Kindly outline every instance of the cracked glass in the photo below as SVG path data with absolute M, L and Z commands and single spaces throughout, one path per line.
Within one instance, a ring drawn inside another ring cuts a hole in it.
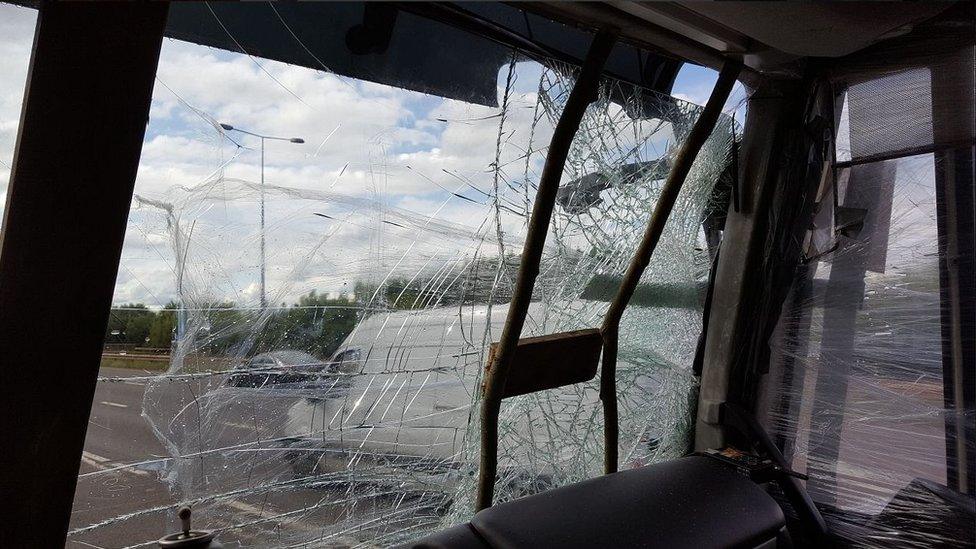
M 69 545 L 147 547 L 178 527 L 177 510 L 192 507 L 195 527 L 215 531 L 220 541 L 241 546 L 382 546 L 404 541 L 471 517 L 477 470 L 481 374 L 490 344 L 500 336 L 548 143 L 578 69 L 555 61 L 535 62 L 514 54 L 498 75 L 498 108 L 476 105 L 166 39 L 160 64 L 68 537 Z M 655 204 L 672 157 L 701 110 L 695 103 L 605 79 L 598 100 L 588 109 L 567 161 L 523 337 L 599 326 Z M 691 171 L 632 306 L 623 318 L 618 367 L 621 466 L 627 468 L 684 455 L 689 449 L 697 381 L 692 369 L 713 242 L 703 223 L 726 193 L 716 186 L 728 163 L 733 121 L 724 115 Z M 506 400 L 501 410 L 497 503 L 600 474 L 603 424 L 595 381 Z

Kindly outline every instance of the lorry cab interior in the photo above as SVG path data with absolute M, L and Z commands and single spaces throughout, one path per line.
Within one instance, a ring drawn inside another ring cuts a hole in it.
M 0 3 L 0 228 L 1 547 L 396 547 L 422 549 L 581 548 L 976 548 L 976 26 L 973 1 L 905 2 L 67 2 L 18 0 Z

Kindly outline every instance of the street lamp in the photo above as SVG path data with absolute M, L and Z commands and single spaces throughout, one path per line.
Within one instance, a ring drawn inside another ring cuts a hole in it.
M 221 128 L 227 131 L 236 131 L 241 133 L 259 138 L 261 141 L 261 169 L 260 192 L 260 262 L 261 266 L 260 275 L 260 305 L 262 312 L 266 307 L 266 285 L 265 281 L 266 277 L 265 210 L 264 174 L 265 140 L 285 141 L 298 144 L 304 144 L 304 139 L 296 137 L 290 138 L 272 136 L 264 135 L 244 130 L 225 123 L 220 123 Z

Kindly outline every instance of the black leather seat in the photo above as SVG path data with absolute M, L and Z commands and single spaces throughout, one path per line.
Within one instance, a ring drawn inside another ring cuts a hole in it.
M 403 548 L 420 549 L 490 549 L 491 546 L 487 544 L 467 522 L 447 529 L 415 541 L 415 542 L 402 546 Z
M 476 514 L 471 522 L 419 540 L 407 547 L 430 548 L 487 549 L 545 547 L 580 548 L 604 547 L 627 548 L 762 548 L 782 546 L 785 536 L 785 518 L 778 504 L 756 484 L 714 460 L 704 457 L 690 456 L 681 459 L 599 477 L 492 507 Z

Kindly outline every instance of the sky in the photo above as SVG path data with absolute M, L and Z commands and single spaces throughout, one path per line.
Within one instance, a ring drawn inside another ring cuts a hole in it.
M 304 139 L 304 144 L 267 140 L 264 172 L 266 193 L 268 299 L 285 301 L 316 287 L 325 292 L 348 291 L 356 280 L 414 262 L 420 268 L 485 247 L 486 197 L 497 182 L 492 166 L 499 147 L 499 109 L 472 105 L 174 40 L 164 40 L 150 114 L 116 288 L 114 304 L 140 302 L 156 308 L 178 297 L 180 289 L 239 303 L 252 303 L 259 293 L 259 220 L 260 142 L 255 138 L 215 127 L 218 121 L 254 132 Z M 34 10 L 0 3 L 0 139 L 0 210 L 4 206 L 36 15 Z M 534 63 L 519 63 L 514 71 L 499 158 L 502 184 L 532 179 L 541 167 L 541 154 L 522 162 L 526 151 L 547 143 L 552 121 L 532 122 L 542 68 Z M 680 72 L 673 95 L 703 105 L 716 77 L 715 71 L 688 65 Z M 504 243 L 518 244 L 525 218 L 506 214 L 496 221 Z M 740 85 L 725 108 L 741 107 L 745 92 Z M 499 97 L 504 98 L 508 67 L 499 72 Z M 171 222 L 180 227 L 182 242 L 174 243 Z M 158 205 L 169 205 L 179 219 L 171 219 Z

